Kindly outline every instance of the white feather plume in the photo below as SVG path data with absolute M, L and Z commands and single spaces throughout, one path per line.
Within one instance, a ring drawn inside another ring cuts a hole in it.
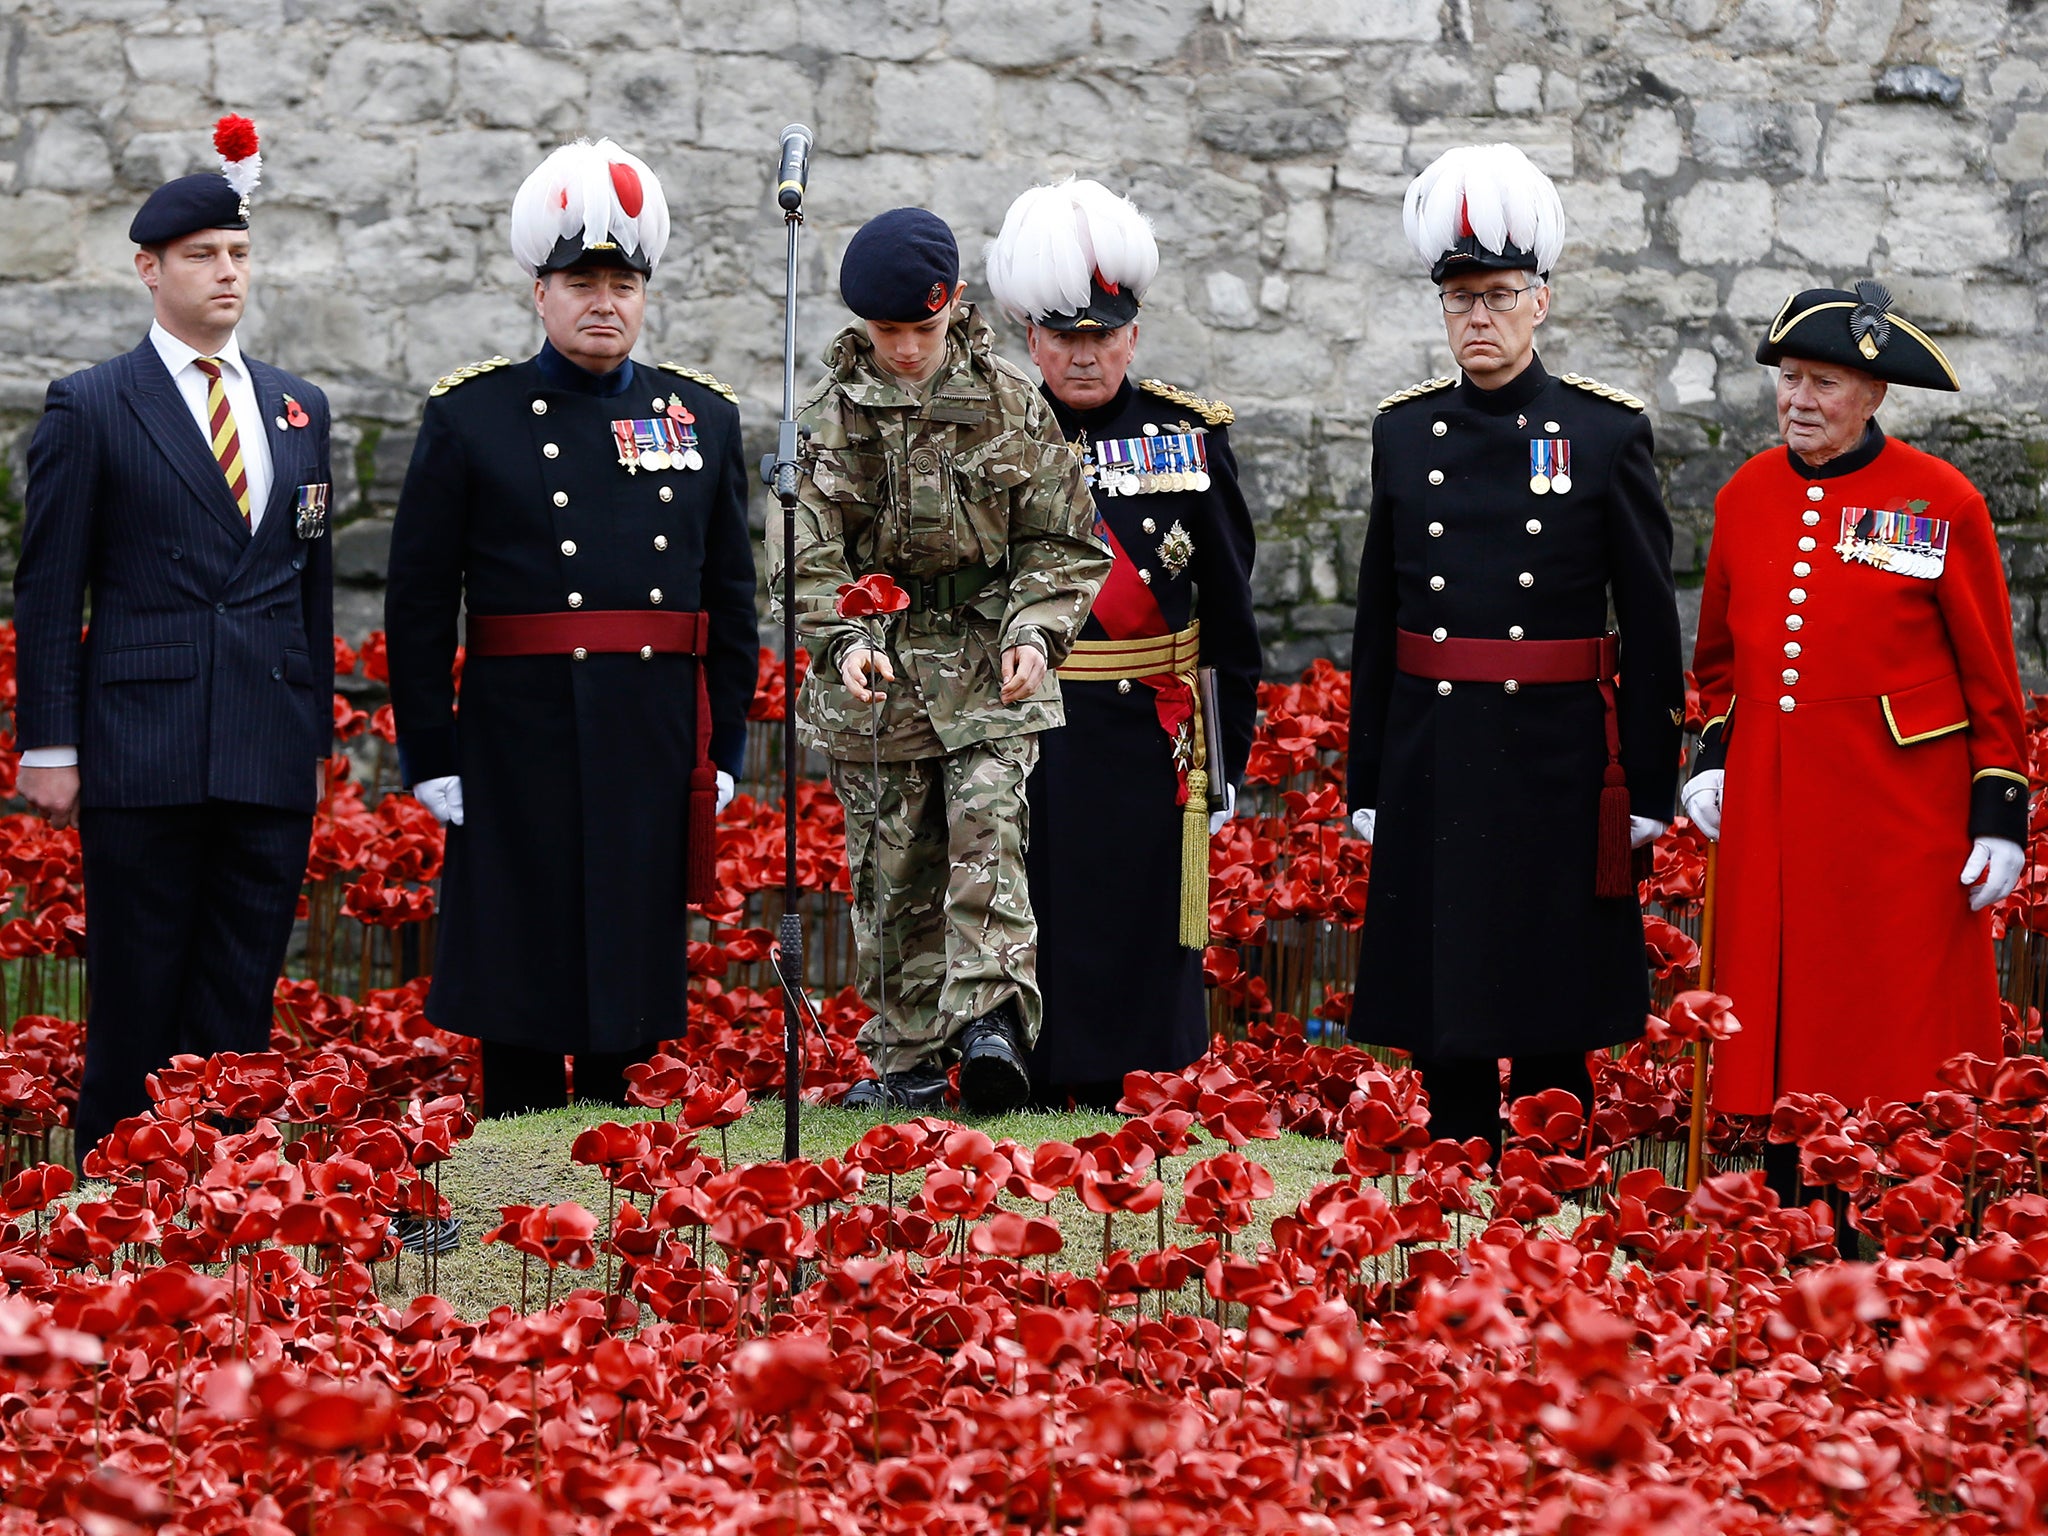
M 222 173 L 239 198 L 246 200 L 254 193 L 260 183 L 262 159 L 259 151 L 239 160 L 222 162 Z
M 645 163 L 606 138 L 594 144 L 582 139 L 554 150 L 527 178 L 514 198 L 509 230 L 513 255 L 530 272 L 537 272 L 563 237 L 577 238 L 586 248 L 611 241 L 630 254 L 643 253 L 650 266 L 657 264 L 670 234 L 670 213 L 659 180 Z M 627 168 L 638 183 L 642 202 L 636 215 L 626 213 L 612 170 L 614 164 Z
M 985 274 L 991 296 L 1000 309 L 1019 322 L 1086 309 L 1092 297 L 1091 279 L 1097 274 L 1140 299 L 1158 273 L 1159 253 L 1151 222 L 1126 198 L 1112 192 L 1096 181 L 1071 179 L 1026 191 L 1011 204 L 1000 233 L 985 252 Z
M 1552 181 L 1513 144 L 1497 143 L 1454 148 L 1443 153 L 1412 181 L 1404 199 L 1404 226 L 1412 247 L 1426 264 L 1432 264 L 1460 240 L 1465 222 L 1483 247 L 1499 253 L 1509 244 L 1532 254 L 1542 274 L 1551 273 L 1565 243 L 1562 203 Z

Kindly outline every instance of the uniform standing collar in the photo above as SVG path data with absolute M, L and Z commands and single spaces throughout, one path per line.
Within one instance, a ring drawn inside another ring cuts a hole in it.
M 1811 465 L 1788 447 L 1786 451 L 1791 468 L 1804 478 L 1811 480 L 1829 479 L 1853 473 L 1873 463 L 1885 447 L 1886 436 L 1874 418 L 1868 422 L 1862 439 L 1856 447 L 1820 465 Z
M 1062 429 L 1071 438 L 1076 431 L 1094 432 L 1120 418 L 1128 409 L 1135 393 L 1134 388 L 1126 377 L 1110 400 L 1099 406 L 1083 409 L 1068 406 L 1057 397 L 1048 386 L 1041 385 L 1041 391 L 1050 405 Z
M 1513 379 L 1496 389 L 1488 390 L 1475 385 L 1468 376 L 1461 375 L 1459 391 L 1463 405 L 1487 414 L 1504 415 L 1525 408 L 1551 381 L 1538 356 L 1532 353 L 1528 365 Z
M 597 375 L 567 358 L 545 340 L 535 360 L 546 386 L 562 391 L 601 397 L 617 396 L 626 392 L 632 382 L 633 364 L 630 358 L 608 372 Z

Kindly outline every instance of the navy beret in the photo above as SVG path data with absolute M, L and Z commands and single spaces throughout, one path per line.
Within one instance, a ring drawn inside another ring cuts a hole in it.
M 847 246 L 840 268 L 840 290 L 847 307 L 864 320 L 911 323 L 927 320 L 949 308 L 959 280 L 958 244 L 945 222 L 927 210 L 905 207 L 882 213 L 861 226 Z
M 138 245 L 160 245 L 206 229 L 248 229 L 247 203 L 222 173 L 210 172 L 184 176 L 161 185 L 147 199 L 130 225 L 129 238 Z

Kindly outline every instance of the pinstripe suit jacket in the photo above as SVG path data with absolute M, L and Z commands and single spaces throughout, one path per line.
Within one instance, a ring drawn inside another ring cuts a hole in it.
M 322 391 L 290 374 L 245 357 L 263 418 L 237 429 L 266 431 L 275 474 L 268 503 L 253 537 L 246 528 L 216 460 L 153 345 L 146 339 L 134 351 L 53 383 L 28 451 L 23 542 L 14 586 L 18 655 L 17 747 L 77 744 L 85 806 L 127 808 L 195 804 L 211 798 L 308 811 L 317 803 L 315 768 L 331 744 L 333 655 L 330 539 L 299 537 L 294 512 L 299 486 L 330 482 L 328 405 Z M 289 393 L 310 417 L 306 427 L 278 429 Z M 80 638 L 90 588 L 90 629 Z

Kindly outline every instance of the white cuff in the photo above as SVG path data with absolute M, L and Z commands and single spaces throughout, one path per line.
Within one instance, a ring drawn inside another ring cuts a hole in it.
M 23 750 L 20 755 L 19 767 L 32 769 L 74 767 L 78 765 L 78 755 L 76 747 L 67 745 Z

